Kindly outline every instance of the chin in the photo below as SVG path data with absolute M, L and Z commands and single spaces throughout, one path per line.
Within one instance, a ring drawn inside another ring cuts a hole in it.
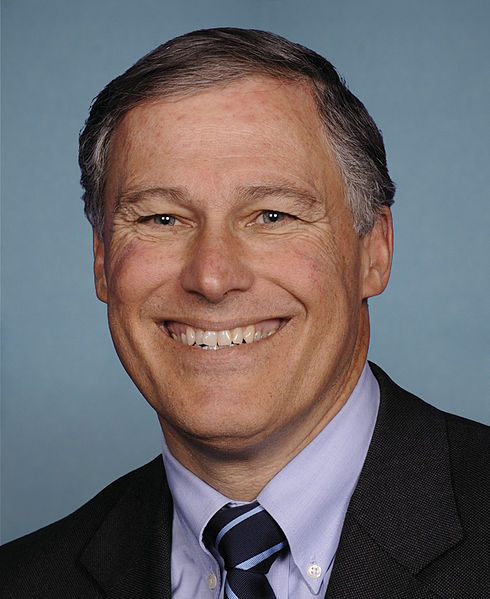
M 195 401 L 191 401 L 188 405 L 177 408 L 177 403 L 173 404 L 173 409 L 169 411 L 168 406 L 172 404 L 166 401 L 166 406 L 152 406 L 157 410 L 163 430 L 187 439 L 194 443 L 208 446 L 225 447 L 248 445 L 254 439 L 261 436 L 265 437 L 271 434 L 277 421 L 272 414 L 272 410 L 257 399 L 264 395 L 257 393 L 252 401 L 249 396 L 248 401 L 244 402 L 244 390 L 233 394 L 228 391 L 219 393 L 207 391 L 196 394 Z M 185 395 L 189 399 L 191 394 Z

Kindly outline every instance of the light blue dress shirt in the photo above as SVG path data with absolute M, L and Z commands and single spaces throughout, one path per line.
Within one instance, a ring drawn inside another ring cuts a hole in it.
M 376 420 L 379 404 L 379 386 L 367 363 L 355 388 L 342 409 L 316 437 L 264 487 L 257 499 L 283 529 L 291 550 L 275 560 L 267 576 L 278 599 L 309 599 L 325 595 L 348 504 L 357 483 L 367 452 Z M 202 533 L 210 518 L 226 504 L 236 505 L 240 503 L 232 501 L 208 485 L 189 471 L 174 458 L 163 439 L 163 456 L 169 484 L 174 502 L 173 533 L 171 563 L 172 595 L 174 599 L 222 599 L 224 590 L 223 567 L 203 545 Z

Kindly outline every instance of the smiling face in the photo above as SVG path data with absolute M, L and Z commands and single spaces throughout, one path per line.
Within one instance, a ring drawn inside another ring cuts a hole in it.
M 110 327 L 117 353 L 134 382 L 157 412 L 171 450 L 188 467 L 195 447 L 227 455 L 278 454 L 287 462 L 336 414 L 354 387 L 365 361 L 369 333 L 366 297 L 380 293 L 387 281 L 391 248 L 389 215 L 387 210 L 372 233 L 361 239 L 355 234 L 336 160 L 326 141 L 315 104 L 308 87 L 255 76 L 182 99 L 144 103 L 127 113 L 112 137 L 105 198 L 105 242 L 95 239 L 95 272 L 98 297 L 107 303 Z

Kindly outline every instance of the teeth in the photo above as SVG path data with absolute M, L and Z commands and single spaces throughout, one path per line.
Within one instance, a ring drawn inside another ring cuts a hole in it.
M 243 343 L 249 344 L 266 338 L 277 332 L 278 328 L 265 332 L 256 329 L 255 325 L 251 324 L 245 328 L 239 327 L 232 330 L 222 330 L 218 331 L 197 329 L 187 326 L 185 332 L 178 334 L 171 332 L 170 335 L 176 341 L 189 346 L 199 346 L 203 349 L 216 349 L 240 345 Z
M 196 337 L 196 331 L 190 327 L 188 325 L 186 328 L 186 340 L 187 344 L 192 346 L 194 344 Z
M 227 346 L 231 345 L 231 338 L 230 331 L 226 330 L 223 330 L 218 332 L 217 338 L 217 342 L 219 346 Z
M 255 331 L 255 326 L 253 325 L 248 325 L 245 330 L 243 336 L 243 340 L 247 343 L 251 343 L 254 341 Z
M 203 335 L 203 344 L 209 346 L 215 346 L 217 345 L 217 341 L 218 333 L 215 331 L 205 331 Z
M 234 328 L 232 332 L 232 343 L 237 344 L 241 344 L 243 340 L 243 329 L 241 328 Z
M 204 342 L 203 341 L 204 331 L 200 329 L 196 329 L 195 342 L 196 345 L 203 345 Z

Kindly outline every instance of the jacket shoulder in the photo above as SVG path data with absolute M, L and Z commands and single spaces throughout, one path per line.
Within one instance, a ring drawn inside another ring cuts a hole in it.
M 378 440 L 376 453 L 371 456 L 370 471 L 376 473 L 369 490 L 378 496 L 383 467 L 376 469 L 378 465 L 389 460 L 395 473 L 390 479 L 389 490 L 393 489 L 396 480 L 403 479 L 405 499 L 400 493 L 389 515 L 395 522 L 404 503 L 412 505 L 411 512 L 404 517 L 404 522 L 409 522 L 417 538 L 424 538 L 424 546 L 437 545 L 437 541 L 449 537 L 451 529 L 454 536 L 446 551 L 433 561 L 429 562 L 419 570 L 418 580 L 433 584 L 441 596 L 476 597 L 489 596 L 490 584 L 488 564 L 488 551 L 490 523 L 490 426 L 439 410 L 398 386 L 378 367 L 370 365 L 380 385 L 381 395 L 380 414 L 384 422 L 383 430 L 391 433 L 382 437 L 383 445 Z M 410 555 L 415 555 L 421 546 L 413 539 Z M 402 536 L 399 529 L 391 532 L 391 537 L 408 538 L 407 532 Z M 384 512 L 377 522 L 381 528 L 381 521 L 388 521 Z M 425 521 L 420 519 L 425 505 Z M 412 525 L 419 519 L 418 527 Z
M 465 449 L 469 449 L 468 444 L 473 445 L 476 452 L 487 450 L 490 442 L 490 427 L 484 424 L 440 410 L 412 393 L 399 386 L 376 364 L 369 362 L 372 371 L 378 381 L 382 397 L 386 400 L 397 402 L 401 417 L 405 418 L 408 414 L 413 417 L 418 415 L 423 418 L 428 418 L 432 420 L 445 420 L 451 443 L 462 444 Z
M 445 414 L 450 452 L 451 469 L 453 474 L 453 482 L 456 500 L 464 527 L 474 534 L 490 529 L 490 511 L 488 507 L 490 503 L 490 427 L 467 419 L 450 414 Z
M 86 597 L 99 597 L 95 582 L 90 580 L 78 560 L 88 542 L 99 528 L 109 512 L 115 508 L 122 497 L 131 492 L 163 477 L 163 467 L 161 455 L 153 461 L 117 479 L 78 509 L 60 520 L 6 544 L 0 547 L 0 561 L 2 597 L 32 597 L 36 596 L 62 597 L 82 597 L 84 592 Z M 32 583 L 35 579 L 39 588 L 45 589 L 42 595 L 35 594 L 32 589 Z M 71 592 L 77 587 L 77 595 Z
M 371 363 L 371 368 L 378 381 L 380 389 L 380 404 L 377 420 L 364 465 L 348 509 L 329 587 L 328 597 L 417 597 L 472 598 L 489 597 L 488 562 L 489 498 L 488 427 L 441 411 L 395 384 L 380 368 Z
M 443 430 L 449 447 L 451 472 L 458 478 L 463 477 L 467 484 L 474 481 L 475 485 L 468 485 L 467 489 L 489 490 L 489 486 L 482 486 L 488 479 L 490 468 L 490 427 L 484 424 L 440 410 L 399 386 L 380 368 L 376 364 L 370 363 L 371 368 L 379 383 L 381 395 L 385 404 L 392 413 L 392 418 L 396 418 L 405 423 L 409 419 L 417 422 L 417 427 L 419 433 L 432 438 L 436 428 Z

